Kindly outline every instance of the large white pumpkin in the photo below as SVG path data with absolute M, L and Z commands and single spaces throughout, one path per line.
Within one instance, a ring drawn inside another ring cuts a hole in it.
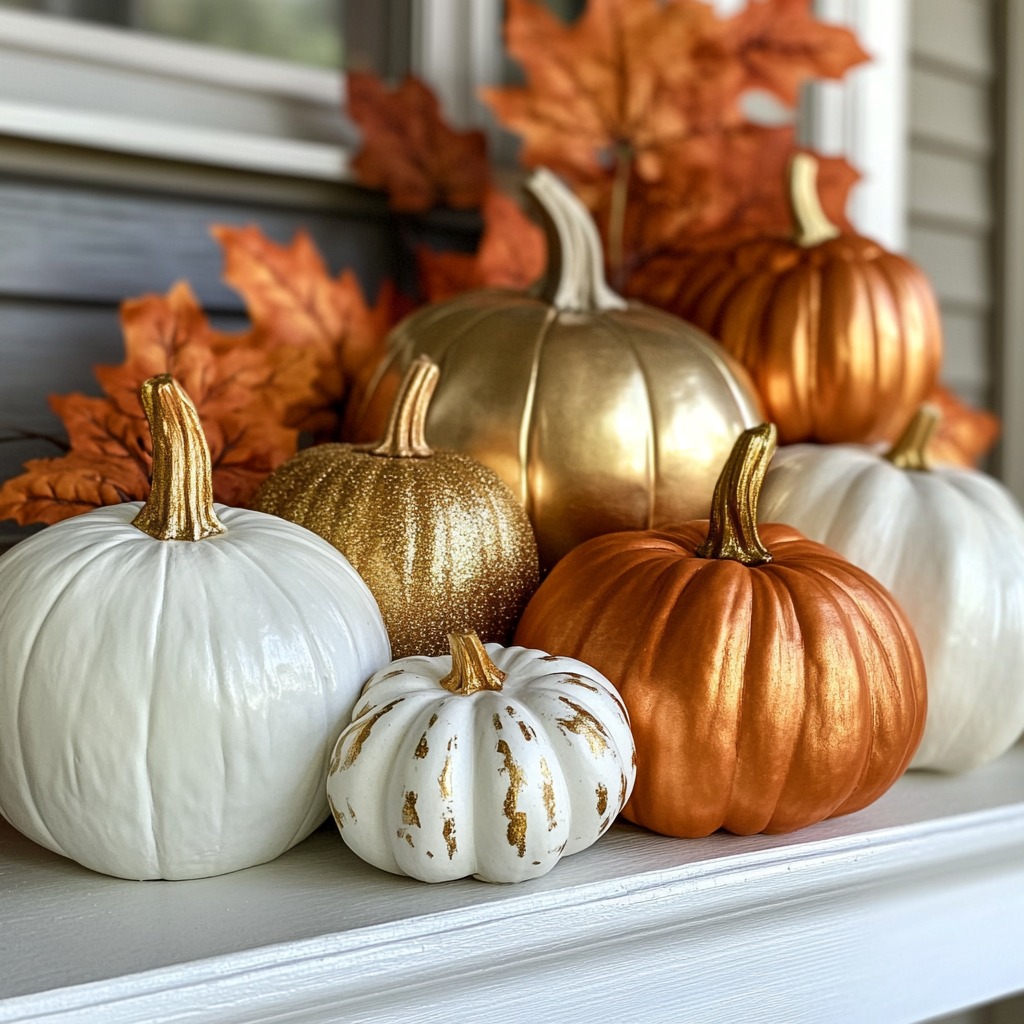
M 352 723 L 339 737 L 327 782 L 331 809 L 346 844 L 363 859 L 384 870 L 434 883 L 471 875 L 489 882 L 515 882 L 545 874 L 559 859 L 589 847 L 607 830 L 628 798 L 635 780 L 635 750 L 626 711 L 613 687 L 600 673 L 578 661 L 519 647 L 484 646 L 474 634 L 451 636 L 453 656 L 402 658 L 370 679 Z
M 145 531 L 159 515 L 163 473 L 203 476 L 202 452 L 175 450 L 176 469 L 163 458 L 159 424 L 154 431 L 154 488 L 145 517 L 138 502 L 103 508 L 45 529 L 0 558 L 0 813 L 32 840 L 97 871 L 126 878 L 192 878 L 223 873 L 272 859 L 306 836 L 328 813 L 324 787 L 332 743 L 349 716 L 365 680 L 390 658 L 387 636 L 373 596 L 343 556 L 313 533 L 269 515 L 215 505 L 205 498 L 172 502 L 179 535 L 199 539 L 157 539 Z M 157 378 L 156 410 L 185 396 L 169 378 Z M 182 409 L 187 433 L 199 424 L 190 403 Z
M 795 445 L 779 448 L 760 493 L 759 519 L 787 523 L 843 555 L 885 584 L 905 610 L 918 636 L 926 664 L 928 695 L 927 727 L 911 767 L 963 772 L 1002 754 L 1024 730 L 1024 689 L 1017 669 L 1024 659 L 1024 521 L 1014 500 L 1000 483 L 977 471 L 950 467 L 927 468 L 923 456 L 935 413 L 924 410 L 889 454 L 856 445 Z

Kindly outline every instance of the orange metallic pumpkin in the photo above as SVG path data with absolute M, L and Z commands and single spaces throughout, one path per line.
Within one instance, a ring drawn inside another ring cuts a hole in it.
M 593 539 L 570 552 L 553 570 L 528 604 L 514 642 L 587 661 L 617 685 L 629 712 L 639 758 L 636 787 L 623 813 L 631 821 L 668 835 L 701 838 L 720 828 L 741 834 L 786 832 L 862 808 L 884 793 L 905 770 L 922 737 L 926 708 L 925 678 L 920 646 L 891 594 L 864 571 L 785 525 L 756 525 L 757 494 L 774 447 L 774 428 L 765 425 L 742 434 L 715 490 L 711 520 L 688 522 L 669 530 L 620 533 Z
M 864 237 L 839 231 L 824 215 L 815 187 L 816 163 L 808 154 L 799 154 L 790 167 L 790 191 L 796 229 L 791 239 L 759 238 L 701 256 L 673 294 L 658 296 L 660 304 L 709 332 L 750 371 L 770 418 L 777 424 L 781 442 L 869 442 L 893 439 L 936 385 L 942 352 L 942 334 L 937 303 L 926 275 L 913 263 Z

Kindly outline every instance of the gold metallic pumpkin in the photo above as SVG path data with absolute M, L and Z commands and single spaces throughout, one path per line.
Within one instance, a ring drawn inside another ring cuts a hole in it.
M 421 352 L 440 363 L 442 378 L 428 417 L 427 432 L 433 441 L 466 453 L 494 469 L 526 507 L 536 532 L 543 567 L 549 567 L 577 543 L 599 534 L 695 517 L 707 509 L 716 478 L 738 433 L 761 418 L 759 403 L 743 369 L 703 332 L 665 312 L 620 298 L 604 281 L 600 240 L 585 208 L 552 174 L 539 170 L 527 186 L 541 206 L 549 236 L 549 269 L 535 294 L 503 290 L 479 290 L 419 310 L 396 327 L 390 340 L 390 352 L 354 419 L 360 436 L 373 436 L 380 421 L 382 398 L 393 385 L 394 373 Z
M 346 556 L 368 585 L 380 607 L 395 659 L 409 655 L 437 656 L 448 649 L 448 633 L 474 631 L 487 641 L 506 643 L 524 606 L 538 583 L 537 545 L 527 516 L 511 492 L 491 470 L 465 455 L 427 446 L 423 426 L 438 377 L 438 367 L 425 357 L 415 361 L 406 373 L 382 441 L 375 445 L 325 444 L 305 449 L 273 473 L 257 493 L 254 508 L 280 516 L 317 532 Z

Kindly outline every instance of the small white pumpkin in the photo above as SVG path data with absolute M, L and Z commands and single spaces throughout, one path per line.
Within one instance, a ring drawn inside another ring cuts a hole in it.
M 147 381 L 142 394 L 155 443 L 151 499 L 102 508 L 50 527 L 19 544 L 0 560 L 0 814 L 35 842 L 97 871 L 126 878 L 193 878 L 228 872 L 272 859 L 309 834 L 329 814 L 324 789 L 331 748 L 370 674 L 391 659 L 387 635 L 375 601 L 352 567 L 330 544 L 301 527 L 262 513 L 212 504 L 209 454 L 194 407 L 175 381 L 166 375 Z
M 635 778 L 635 750 L 626 711 L 613 686 L 600 673 L 578 661 L 520 647 L 484 646 L 474 633 L 450 636 L 452 655 L 399 659 L 369 680 L 352 724 L 341 734 L 333 754 L 327 786 L 331 809 L 346 844 L 363 859 L 384 870 L 432 883 L 471 875 L 488 882 L 515 882 L 546 874 L 560 859 L 589 847 L 607 830 L 629 797 Z
M 829 546 L 878 579 L 902 605 L 920 641 L 927 672 L 928 706 L 924 736 L 910 767 L 960 772 L 990 761 L 1005 751 L 1024 730 L 1024 689 L 1015 671 L 1024 659 L 1024 521 L 1013 498 L 998 482 L 978 471 L 951 467 L 928 467 L 924 452 L 938 419 L 938 411 L 925 406 L 889 453 L 861 446 L 800 444 L 780 448 L 766 477 L 759 501 L 760 519 L 790 524 L 811 538 Z

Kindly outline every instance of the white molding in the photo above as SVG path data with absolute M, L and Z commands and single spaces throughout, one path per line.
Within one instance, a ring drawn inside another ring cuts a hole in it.
M 174 161 L 315 180 L 341 180 L 348 171 L 348 152 L 356 134 L 342 113 L 344 84 L 342 73 L 261 57 L 41 15 L 0 10 L 0 134 L 10 138 Z M 63 152 L 54 152 L 53 173 L 62 176 L 76 173 Z
M 228 130 L 154 123 L 141 119 L 0 101 L 0 134 L 39 141 L 184 162 L 195 162 L 241 170 L 340 182 L 349 172 L 348 154 L 338 146 L 240 133 Z
M 895 251 L 905 251 L 907 236 L 907 106 L 909 47 L 909 0 L 815 0 L 815 13 L 824 20 L 847 25 L 855 31 L 862 46 L 871 56 L 871 62 L 853 69 L 842 81 L 814 83 L 807 92 L 806 110 L 801 119 L 801 141 L 826 154 L 845 156 L 863 176 L 851 195 L 849 217 L 859 231 Z
M 1024 506 L 1024 334 L 1024 183 L 1024 131 L 1021 126 L 1024 115 L 1024 53 L 1019 43 L 1024 36 L 1024 6 L 1017 0 L 1006 0 L 998 4 L 999 22 L 1000 96 L 996 174 L 999 190 L 999 213 L 996 229 L 996 267 L 995 351 L 996 365 L 993 387 L 997 410 L 1001 418 L 1001 435 L 997 457 L 999 476 Z
M 0 824 L 0 922 L 9 952 L 0 987 L 0 1022 L 7 1024 L 161 1024 L 186 1020 L 233 1024 L 254 1020 L 290 1022 L 525 1019 L 547 1024 L 573 1019 L 729 1022 L 756 1020 L 850 1024 L 918 1021 L 1006 995 L 1024 986 L 1024 748 L 1017 747 L 998 761 L 961 777 L 912 772 L 870 809 L 786 836 L 675 841 L 618 825 L 591 850 L 565 860 L 543 879 L 510 887 L 464 881 L 431 887 L 375 871 L 348 854 L 333 831 L 321 831 L 272 864 L 199 882 L 129 883 L 100 877 L 38 849 Z M 82 960 L 105 973 L 89 983 L 72 982 Z M 211 956 L 201 950 L 220 941 L 232 946 Z M 196 958 L 181 962 L 190 943 Z M 15 985 L 23 994 L 2 998 Z

